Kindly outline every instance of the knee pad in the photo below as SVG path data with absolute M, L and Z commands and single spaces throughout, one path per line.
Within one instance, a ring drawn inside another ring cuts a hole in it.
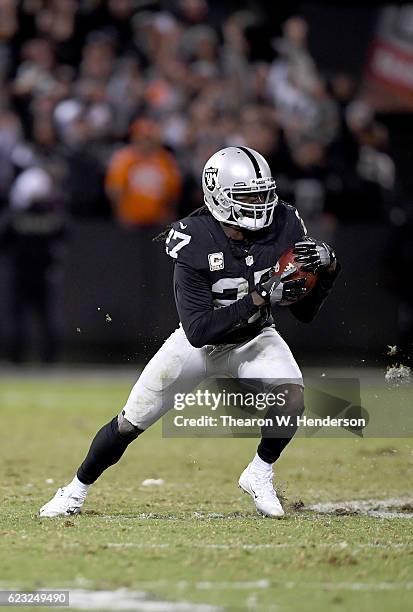
M 131 441 L 137 438 L 139 434 L 144 431 L 134 425 L 124 417 L 124 409 L 120 413 L 117 418 L 118 422 L 118 430 L 120 435 L 126 439 Z
M 284 406 L 280 407 L 279 409 L 282 414 L 290 415 L 294 417 L 303 415 L 304 409 L 304 390 L 302 386 L 295 384 L 289 383 L 282 386 L 277 387 L 275 391 L 277 393 L 283 394 L 285 398 L 285 402 Z
M 143 430 L 147 429 L 164 414 L 165 410 L 164 402 L 166 402 L 167 394 L 165 391 L 155 391 L 150 389 L 142 383 L 140 378 L 132 391 L 123 409 L 123 416 L 131 423 L 136 425 L 139 429 Z
M 303 414 L 304 410 L 304 398 L 303 389 L 300 385 L 288 383 L 272 388 L 272 392 L 277 398 L 283 398 L 283 402 L 279 401 L 276 406 L 270 406 L 265 416 L 273 419 L 272 425 L 261 427 L 261 433 L 263 438 L 280 438 L 290 440 L 294 435 L 297 429 L 297 424 L 294 420 Z M 280 417 L 283 418 L 292 419 L 292 422 L 285 423 L 277 421 Z

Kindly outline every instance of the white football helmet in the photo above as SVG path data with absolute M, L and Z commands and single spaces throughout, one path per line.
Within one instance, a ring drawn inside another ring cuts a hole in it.
M 212 214 L 218 221 L 253 231 L 259 230 L 269 226 L 273 220 L 274 210 L 278 200 L 275 189 L 276 185 L 267 162 L 261 154 L 254 150 L 243 146 L 232 146 L 220 150 L 210 157 L 203 170 L 202 177 L 202 184 L 205 203 Z

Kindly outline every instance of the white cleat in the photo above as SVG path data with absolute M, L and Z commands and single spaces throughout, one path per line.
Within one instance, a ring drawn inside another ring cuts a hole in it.
M 249 494 L 253 499 L 258 512 L 262 515 L 274 518 L 282 518 L 285 514 L 283 509 L 274 489 L 272 480 L 273 478 L 273 473 L 272 469 L 266 471 L 254 469 L 250 463 L 239 478 L 239 486 L 244 492 Z
M 75 497 L 70 491 L 69 487 L 64 487 L 58 489 L 54 497 L 41 508 L 39 512 L 39 517 L 41 518 L 48 517 L 49 518 L 61 516 L 72 516 L 80 513 L 84 502 L 84 498 Z

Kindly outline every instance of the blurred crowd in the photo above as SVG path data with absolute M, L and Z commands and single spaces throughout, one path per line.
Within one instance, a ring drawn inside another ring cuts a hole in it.
M 126 228 L 162 225 L 202 205 L 200 174 L 205 161 L 218 149 L 232 144 L 255 148 L 267 158 L 275 176 L 280 197 L 296 205 L 306 221 L 359 222 L 386 219 L 393 206 L 396 179 L 394 164 L 389 154 L 387 129 L 358 95 L 358 83 L 348 73 L 323 74 L 308 49 L 308 24 L 297 16 L 269 24 L 264 2 L 195 0 L 0 0 L 0 250 L 8 249 L 11 259 L 11 357 L 15 362 L 24 359 L 28 314 L 34 311 L 41 325 L 41 351 L 44 362 L 56 359 L 56 327 L 54 322 L 53 293 L 66 239 L 68 218 L 86 219 L 101 218 Z
M 269 158 L 282 197 L 295 203 L 307 219 L 326 214 L 339 219 L 379 218 L 395 181 L 393 163 L 387 152 L 387 132 L 367 106 L 357 99 L 356 82 L 347 74 L 322 75 L 308 51 L 306 22 L 295 16 L 280 24 L 269 24 L 259 8 L 234 10 L 234 2 L 220 3 L 203 0 L 147 1 L 117 0 L 0 0 L 0 207 L 8 207 L 16 179 L 29 168 L 42 168 L 49 176 L 65 210 L 75 217 L 113 217 L 124 225 L 160 223 L 186 213 L 201 204 L 200 173 L 205 160 L 219 147 L 242 144 L 256 149 Z M 28 188 L 34 183 L 28 178 Z

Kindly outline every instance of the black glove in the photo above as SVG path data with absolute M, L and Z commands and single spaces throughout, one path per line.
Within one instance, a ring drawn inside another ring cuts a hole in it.
M 275 305 L 283 301 L 294 302 L 296 301 L 305 295 L 306 291 L 305 285 L 306 279 L 302 278 L 291 280 L 287 280 L 290 275 L 295 274 L 295 270 L 284 272 L 281 276 L 277 275 L 269 275 L 273 273 L 274 269 L 272 269 L 263 276 L 260 282 L 256 285 L 255 289 L 260 296 L 268 303 Z M 269 276 L 268 280 L 263 280 L 268 276 Z
M 296 243 L 292 252 L 297 255 L 294 259 L 301 264 L 301 269 L 305 271 L 316 273 L 322 270 L 332 269 L 335 267 L 336 257 L 332 248 L 327 244 L 309 237 L 308 239 Z

